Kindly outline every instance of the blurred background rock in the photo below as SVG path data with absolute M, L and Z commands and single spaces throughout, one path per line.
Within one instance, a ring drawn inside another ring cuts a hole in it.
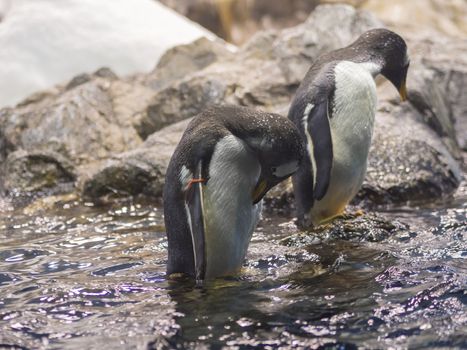
M 467 2 L 463 0 L 394 0 L 390 1 L 374 0 L 349 0 L 345 1 L 331 0 L 214 0 L 158 0 L 162 3 L 205 27 L 226 40 L 235 44 L 242 44 L 259 30 L 272 29 L 280 29 L 296 25 L 304 21 L 315 7 L 324 3 L 347 3 L 359 8 L 371 11 L 391 28 L 404 35 L 416 33 L 427 37 L 434 31 L 451 36 L 465 39 L 467 35 Z

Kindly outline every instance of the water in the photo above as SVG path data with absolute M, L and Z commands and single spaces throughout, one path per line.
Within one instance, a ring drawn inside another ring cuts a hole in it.
M 247 263 L 239 276 L 213 281 L 198 287 L 190 281 L 169 281 L 165 277 L 166 243 L 161 209 L 145 204 L 123 203 L 102 209 L 71 201 L 43 211 L 25 215 L 24 210 L 4 213 L 0 222 L 0 348 L 33 349 L 205 348 L 209 344 L 212 348 L 231 347 L 242 348 L 324 348 L 328 349 L 381 348 L 467 348 L 467 244 L 464 237 L 466 232 L 467 192 L 464 185 L 454 200 L 430 208 L 389 210 L 382 215 L 410 224 L 410 228 L 380 242 L 370 242 L 360 239 L 343 240 L 330 237 L 317 239 L 307 246 L 285 246 L 280 243 L 283 238 L 297 232 L 287 218 L 266 218 L 255 234 L 250 247 Z

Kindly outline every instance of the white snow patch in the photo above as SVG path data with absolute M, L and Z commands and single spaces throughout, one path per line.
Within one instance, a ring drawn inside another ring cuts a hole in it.
M 63 83 L 77 74 L 94 71 L 103 66 L 109 67 L 119 75 L 124 75 L 150 71 L 165 51 L 176 45 L 188 43 L 203 36 L 214 39 L 215 35 L 157 2 L 152 0 L 0 0 L 0 12 L 3 17 L 0 21 L 0 107 L 17 103 L 30 94 L 39 90 L 48 88 L 58 83 Z

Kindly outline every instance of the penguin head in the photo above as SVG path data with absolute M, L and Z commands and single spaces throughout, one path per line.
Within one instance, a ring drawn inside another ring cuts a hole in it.
M 266 134 L 261 134 L 247 140 L 247 142 L 256 154 L 261 167 L 261 172 L 256 184 L 252 192 L 252 198 L 253 204 L 258 203 L 270 189 L 295 173 L 301 165 L 304 153 L 304 149 L 303 142 L 298 131 L 292 123 L 284 117 L 275 115 L 276 120 L 270 120 L 270 128 Z M 275 122 L 280 122 L 280 125 L 275 125 Z
M 391 82 L 398 90 L 402 100 L 407 100 L 406 79 L 410 61 L 407 52 L 407 46 L 402 37 L 392 31 L 382 28 L 378 28 L 366 32 L 354 43 L 358 46 L 362 46 L 364 50 L 370 53 L 370 60 L 377 61 L 381 68 L 381 74 Z

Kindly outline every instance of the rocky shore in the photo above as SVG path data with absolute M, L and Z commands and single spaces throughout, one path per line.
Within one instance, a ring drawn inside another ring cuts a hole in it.
M 190 44 L 176 47 L 166 52 L 152 73 L 120 78 L 107 68 L 80 75 L 62 85 L 34 94 L 15 107 L 0 109 L 0 190 L 2 197 L 16 204 L 27 203 L 40 197 L 71 193 L 97 203 L 130 196 L 144 196 L 157 201 L 161 195 L 168 161 L 189 120 L 209 104 L 227 102 L 285 114 L 295 90 L 310 65 L 319 54 L 348 44 L 364 31 L 384 25 L 371 14 L 345 5 L 323 5 L 316 8 L 304 23 L 285 30 L 260 32 L 235 52 L 223 42 L 200 39 Z M 428 40 L 415 37 L 407 37 L 411 59 L 408 81 L 409 101 L 399 102 L 396 90 L 385 81 L 378 81 L 378 113 L 366 180 L 354 203 L 363 207 L 418 202 L 430 202 L 450 196 L 457 188 L 463 176 L 463 152 L 467 151 L 467 100 L 463 97 L 467 84 L 467 42 L 436 34 Z M 285 183 L 270 193 L 267 202 L 279 209 L 288 208 L 291 202 L 290 184 Z

